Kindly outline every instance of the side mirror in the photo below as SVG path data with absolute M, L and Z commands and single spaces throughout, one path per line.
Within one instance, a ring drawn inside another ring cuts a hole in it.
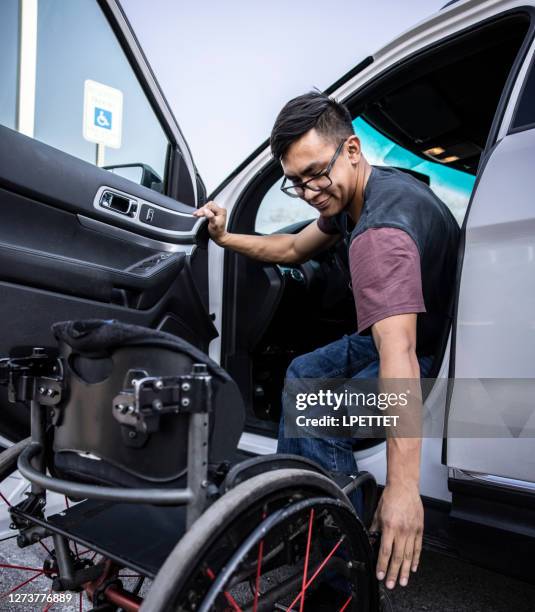
M 102 168 L 128 179 L 138 184 L 142 185 L 160 193 L 163 191 L 163 180 L 149 165 L 141 163 L 133 163 L 129 164 L 102 166 Z

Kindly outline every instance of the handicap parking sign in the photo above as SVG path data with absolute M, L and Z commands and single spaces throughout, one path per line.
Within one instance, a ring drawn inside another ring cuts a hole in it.
M 85 139 L 91 142 L 108 147 L 121 148 L 122 132 L 123 94 L 120 90 L 92 80 L 86 80 L 84 84 L 84 98 L 83 135 Z
M 112 126 L 112 113 L 109 111 L 95 106 L 94 121 L 94 125 L 102 128 L 111 130 Z

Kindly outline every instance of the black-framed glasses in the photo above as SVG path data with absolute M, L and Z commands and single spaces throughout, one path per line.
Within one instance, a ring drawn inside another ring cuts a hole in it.
M 332 185 L 332 181 L 329 175 L 336 161 L 342 150 L 345 140 L 344 138 L 340 143 L 325 170 L 305 181 L 297 183 L 286 184 L 289 180 L 286 176 L 280 188 L 286 195 L 295 198 L 301 198 L 305 195 L 306 188 L 314 192 L 319 192 L 323 191 Z

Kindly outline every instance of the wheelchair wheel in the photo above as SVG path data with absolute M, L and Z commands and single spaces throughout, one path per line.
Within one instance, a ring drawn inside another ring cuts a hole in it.
M 0 480 L 4 480 L 8 476 L 15 470 L 20 453 L 30 444 L 32 438 L 28 437 L 9 447 L 0 453 Z
M 58 572 L 55 556 L 53 539 L 50 535 L 22 548 L 18 546 L 19 532 L 11 529 L 8 508 L 19 503 L 25 499 L 25 493 L 30 490 L 30 485 L 17 471 L 18 456 L 30 442 L 30 437 L 9 447 L 0 454 L 0 610 L 18 610 L 23 603 L 26 609 L 47 610 L 66 609 L 88 610 L 94 606 L 84 595 L 84 590 L 56 592 L 52 587 Z M 105 560 L 94 551 L 69 540 L 68 545 L 77 567 L 89 567 Z M 132 594 L 137 594 L 142 586 L 144 578 L 124 568 L 116 577 L 129 588 Z M 67 510 L 73 504 L 66 498 L 55 493 L 51 505 L 51 513 Z
M 51 593 L 53 570 L 53 545 L 51 537 L 44 538 L 32 545 L 22 548 L 17 545 L 18 532 L 9 528 L 11 521 L 8 511 L 9 507 L 23 501 L 31 486 L 17 471 L 18 456 L 30 442 L 30 437 L 9 447 L 0 454 L 0 523 L 1 527 L 0 546 L 0 609 L 11 609 L 10 604 L 14 606 L 26 602 L 30 605 L 34 604 L 36 609 L 47 609 L 67 603 L 74 603 L 79 596 L 79 605 L 82 610 L 82 594 L 64 593 Z M 73 554 L 80 559 L 90 559 L 94 552 L 71 545 Z M 48 594 L 44 601 L 33 601 L 34 593 Z M 68 507 L 67 499 L 61 501 L 60 510 Z M 30 596 L 31 602 L 27 601 Z
M 232 611 L 270 612 L 274 610 L 365 611 L 378 609 L 378 593 L 371 548 L 365 529 L 342 490 L 330 479 L 312 471 L 293 469 L 280 469 L 256 476 L 238 485 L 220 498 L 197 520 L 176 546 L 158 573 L 141 609 L 148 612 L 178 610 L 187 612 Z

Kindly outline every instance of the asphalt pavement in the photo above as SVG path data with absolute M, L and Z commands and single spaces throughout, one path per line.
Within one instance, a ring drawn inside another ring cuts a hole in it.
M 398 587 L 390 594 L 393 610 L 397 612 L 415 612 L 419 611 L 440 612 L 535 612 L 535 586 L 435 553 L 424 551 L 418 573 L 412 577 L 407 588 Z M 13 540 L 0 543 L 0 562 L 19 563 L 39 567 L 47 553 L 37 547 L 32 547 L 35 551 L 33 558 L 27 556 L 27 551 L 20 551 Z M 5 597 L 0 600 L 0 612 L 32 612 L 45 609 L 46 605 L 10 602 Z M 24 579 L 25 572 L 21 572 L 19 576 L 0 570 L 0 592 L 4 593 Z M 48 579 L 40 577 L 25 587 L 21 592 L 32 593 L 47 593 L 50 587 Z M 74 612 L 80 610 L 78 597 L 76 594 L 69 604 L 54 604 L 50 612 Z M 91 608 L 90 604 L 84 601 L 82 608 L 87 611 Z
M 391 594 L 394 612 L 412 612 L 418 611 L 443 612 L 535 612 L 535 586 L 478 567 L 437 553 L 424 551 L 417 574 L 413 574 L 408 586 L 404 588 L 397 587 Z

